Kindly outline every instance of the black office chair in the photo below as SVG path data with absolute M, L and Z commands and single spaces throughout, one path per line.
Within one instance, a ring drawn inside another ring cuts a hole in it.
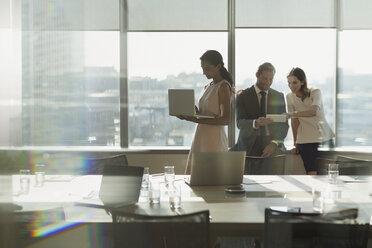
M 322 215 L 315 213 L 303 213 L 283 212 L 269 208 L 265 208 L 264 248 L 280 248 L 284 247 L 293 248 L 347 248 L 366 248 L 368 240 L 369 224 L 357 224 L 356 220 L 358 213 L 358 209 L 349 209 Z
M 285 154 L 280 154 L 275 156 L 267 157 L 263 158 L 255 156 L 246 156 L 245 168 L 244 173 L 246 175 L 283 175 L 285 171 Z
M 328 173 L 328 164 L 333 163 L 337 163 L 335 158 L 329 157 L 317 157 L 316 161 L 317 165 L 317 174 L 320 175 L 327 175 Z
M 339 164 L 339 174 L 342 175 L 372 175 L 372 160 L 363 159 L 345 156 L 339 155 L 336 158 L 336 163 Z
M 76 169 L 74 174 L 87 175 L 91 174 L 92 175 L 102 175 L 103 171 L 103 167 L 111 165 L 120 166 L 128 166 L 128 162 L 127 158 L 125 154 L 118 154 L 120 155 L 116 155 L 107 157 L 89 158 L 85 158 L 84 162 L 85 161 L 83 166 Z
M 56 208 L 34 211 L 19 211 L 13 212 L 13 217 L 16 224 L 16 232 L 18 239 L 18 247 L 27 247 L 41 240 L 42 239 L 50 237 L 52 235 L 57 233 L 63 229 L 54 228 L 53 230 L 52 226 L 65 221 L 65 215 L 63 207 L 56 207 Z
M 179 247 L 177 248 L 189 247 L 204 248 L 209 247 L 209 211 L 202 211 L 189 214 L 173 216 L 152 216 L 127 213 L 117 210 L 110 210 L 114 223 L 113 234 L 114 246 L 119 248 L 126 247 L 148 248 L 152 247 L 156 248 L 161 247 Z
M 339 164 L 339 174 L 342 175 L 372 175 L 372 160 L 363 159 L 345 156 L 341 155 L 338 155 L 334 158 L 318 157 L 317 160 L 317 168 L 318 175 L 326 175 L 328 170 L 328 164 L 333 163 Z

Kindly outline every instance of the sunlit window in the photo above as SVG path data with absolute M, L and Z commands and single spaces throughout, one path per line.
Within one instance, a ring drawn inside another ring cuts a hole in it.
M 119 31 L 23 31 L 22 39 L 22 145 L 35 146 L 120 146 L 119 131 L 120 120 L 119 100 Z
M 218 50 L 227 62 L 227 33 L 223 32 L 214 33 L 214 32 L 199 33 L 187 32 L 165 33 L 167 32 L 153 32 L 140 33 L 136 32 L 128 34 L 128 58 L 129 92 L 128 96 L 129 102 L 129 144 L 132 146 L 187 146 L 191 145 L 195 124 L 190 122 L 182 121 L 173 116 L 169 116 L 168 107 L 168 88 L 185 88 L 194 89 L 196 102 L 204 86 L 210 81 L 203 75 L 200 65 L 200 56 L 206 51 L 211 49 Z
M 339 37 L 339 68 L 339 90 L 337 98 L 338 100 L 338 127 L 337 134 L 339 146 L 372 146 L 372 142 L 371 121 L 370 114 L 372 110 L 372 63 L 371 65 L 372 50 L 371 46 L 372 42 L 372 30 L 355 30 L 353 31 L 341 31 Z

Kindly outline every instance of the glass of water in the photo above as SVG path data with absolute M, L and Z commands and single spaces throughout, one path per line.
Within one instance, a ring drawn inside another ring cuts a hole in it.
M 328 177 L 329 183 L 334 184 L 338 183 L 337 182 L 337 179 L 339 175 L 339 168 L 338 164 L 334 164 L 336 163 L 332 164 L 328 164 Z
M 43 164 L 36 164 L 35 167 L 35 186 L 38 187 L 42 187 L 44 185 L 45 175 L 45 165 Z
M 324 210 L 324 195 L 321 191 L 317 189 L 313 189 L 312 191 L 313 203 L 313 210 L 316 212 L 322 213 Z
M 160 182 L 157 180 L 152 180 L 150 181 L 149 194 L 149 200 L 150 204 L 159 204 L 160 202 Z
M 177 209 L 181 207 L 181 197 L 182 193 L 181 189 L 181 185 L 177 185 L 173 183 L 169 187 L 168 193 L 169 197 L 169 202 L 171 210 L 172 209 Z
M 164 179 L 166 187 L 168 187 L 173 184 L 173 183 L 175 179 L 175 175 L 174 166 L 169 165 L 165 165 L 167 166 L 164 166 Z
M 30 170 L 28 169 L 22 169 L 19 171 L 20 177 L 20 193 L 25 194 L 27 194 L 29 192 L 30 186 Z
M 142 190 L 146 190 L 147 192 L 149 185 L 149 167 L 144 167 L 142 182 L 141 186 Z

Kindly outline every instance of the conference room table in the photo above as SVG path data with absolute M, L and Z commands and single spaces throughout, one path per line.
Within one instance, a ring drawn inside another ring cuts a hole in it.
M 359 208 L 359 222 L 372 224 L 372 176 L 339 176 L 337 184 L 329 184 L 327 176 L 291 175 L 276 176 L 272 175 L 254 175 L 244 176 L 243 185 L 246 193 L 228 193 L 224 190 L 229 186 L 188 186 L 184 181 L 187 175 L 177 175 L 175 183 L 181 185 L 182 198 L 181 208 L 175 210 L 171 209 L 165 184 L 161 182 L 161 196 L 159 204 L 149 204 L 146 190 L 142 191 L 138 203 L 129 207 L 123 207 L 123 210 L 131 211 L 136 213 L 154 215 L 176 215 L 204 210 L 210 210 L 210 226 L 211 234 L 217 236 L 253 236 L 258 237 L 263 234 L 264 226 L 264 208 L 269 207 L 292 207 L 301 208 L 301 212 L 313 212 L 313 206 L 312 189 L 322 190 L 325 202 L 324 213 L 349 208 Z M 22 211 L 41 210 L 56 207 L 63 207 L 65 213 L 67 226 L 76 223 L 112 223 L 111 216 L 103 209 L 78 206 L 74 203 L 83 199 L 89 199 L 98 196 L 102 176 L 96 175 L 77 176 L 69 175 L 46 175 L 43 187 L 35 187 L 34 177 L 30 176 L 31 180 L 29 193 L 20 193 L 19 175 L 14 175 L 8 178 L 8 182 L 12 187 L 11 202 L 22 207 Z M 164 182 L 163 176 L 155 176 L 151 179 Z

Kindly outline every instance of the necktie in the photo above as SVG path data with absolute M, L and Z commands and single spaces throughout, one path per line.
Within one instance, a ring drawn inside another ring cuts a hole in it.
M 266 117 L 266 92 L 262 91 L 259 93 L 261 94 L 260 109 L 260 117 Z
M 266 92 L 262 91 L 260 91 L 261 96 L 260 107 L 260 117 L 266 117 Z M 266 134 L 266 130 L 265 126 L 261 126 L 260 128 L 260 132 L 261 136 L 265 136 Z

